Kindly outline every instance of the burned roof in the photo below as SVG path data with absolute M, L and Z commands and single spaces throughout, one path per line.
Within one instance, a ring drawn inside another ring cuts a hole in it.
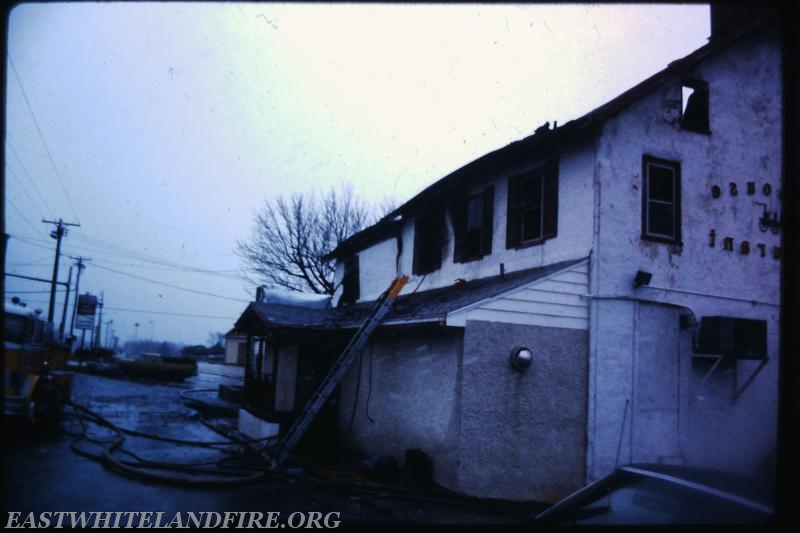
M 585 260 L 581 259 L 565 261 L 542 267 L 527 269 L 495 276 L 457 282 L 453 285 L 399 296 L 392 309 L 382 321 L 386 326 L 431 322 L 443 322 L 449 313 L 476 303 L 502 294 L 531 282 L 538 280 Z M 335 308 L 314 308 L 275 303 L 252 302 L 236 323 L 236 330 L 260 333 L 275 329 L 310 329 L 323 330 L 354 329 L 360 327 L 375 302 L 371 301 L 350 306 Z
M 775 12 L 767 10 L 759 17 L 754 17 L 747 26 L 737 28 L 710 40 L 707 44 L 688 55 L 671 63 L 665 68 L 611 100 L 579 118 L 572 120 L 561 126 L 550 128 L 549 122 L 536 129 L 535 133 L 477 158 L 440 179 L 387 215 L 383 220 L 353 236 L 325 257 L 334 258 L 356 252 L 375 242 L 389 238 L 394 227 L 387 225 L 386 221 L 410 216 L 452 194 L 467 188 L 470 184 L 523 164 L 536 157 L 555 157 L 580 141 L 592 138 L 597 133 L 604 122 L 648 94 L 670 78 L 692 68 L 703 59 L 734 42 L 754 32 L 774 19 Z M 361 234 L 369 231 L 369 239 L 362 239 Z

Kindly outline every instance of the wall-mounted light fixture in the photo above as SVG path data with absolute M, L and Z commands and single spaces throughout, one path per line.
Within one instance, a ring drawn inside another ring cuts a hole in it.
M 515 347 L 511 352 L 510 360 L 512 368 L 519 371 L 523 371 L 530 367 L 532 363 L 533 354 L 532 354 L 531 350 L 525 347 Z
M 639 270 L 636 274 L 634 280 L 634 288 L 638 288 L 642 286 L 649 285 L 652 277 L 651 273 Z

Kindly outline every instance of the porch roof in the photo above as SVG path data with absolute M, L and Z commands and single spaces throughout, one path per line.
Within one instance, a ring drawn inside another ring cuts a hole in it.
M 585 260 L 585 257 L 549 265 L 466 281 L 449 286 L 399 296 L 394 306 L 382 321 L 384 326 L 433 322 L 444 322 L 447 314 L 480 301 L 497 296 L 531 282 L 542 278 Z M 369 301 L 350 306 L 335 308 L 316 308 L 274 303 L 251 302 L 236 323 L 236 329 L 244 333 L 257 333 L 266 329 L 310 329 L 323 330 L 354 329 L 360 327 L 375 302 Z

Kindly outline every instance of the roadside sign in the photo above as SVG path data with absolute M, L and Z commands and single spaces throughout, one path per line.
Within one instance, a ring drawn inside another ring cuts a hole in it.
M 88 294 L 79 295 L 76 321 L 75 328 L 83 330 L 90 330 L 94 328 L 95 320 L 95 314 L 97 306 L 97 297 L 87 293 Z

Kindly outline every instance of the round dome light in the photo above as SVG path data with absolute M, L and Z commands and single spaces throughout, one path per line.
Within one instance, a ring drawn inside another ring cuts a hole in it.
M 516 370 L 522 371 L 531 366 L 533 357 L 531 350 L 525 347 L 516 347 L 512 350 L 510 359 L 512 367 Z

